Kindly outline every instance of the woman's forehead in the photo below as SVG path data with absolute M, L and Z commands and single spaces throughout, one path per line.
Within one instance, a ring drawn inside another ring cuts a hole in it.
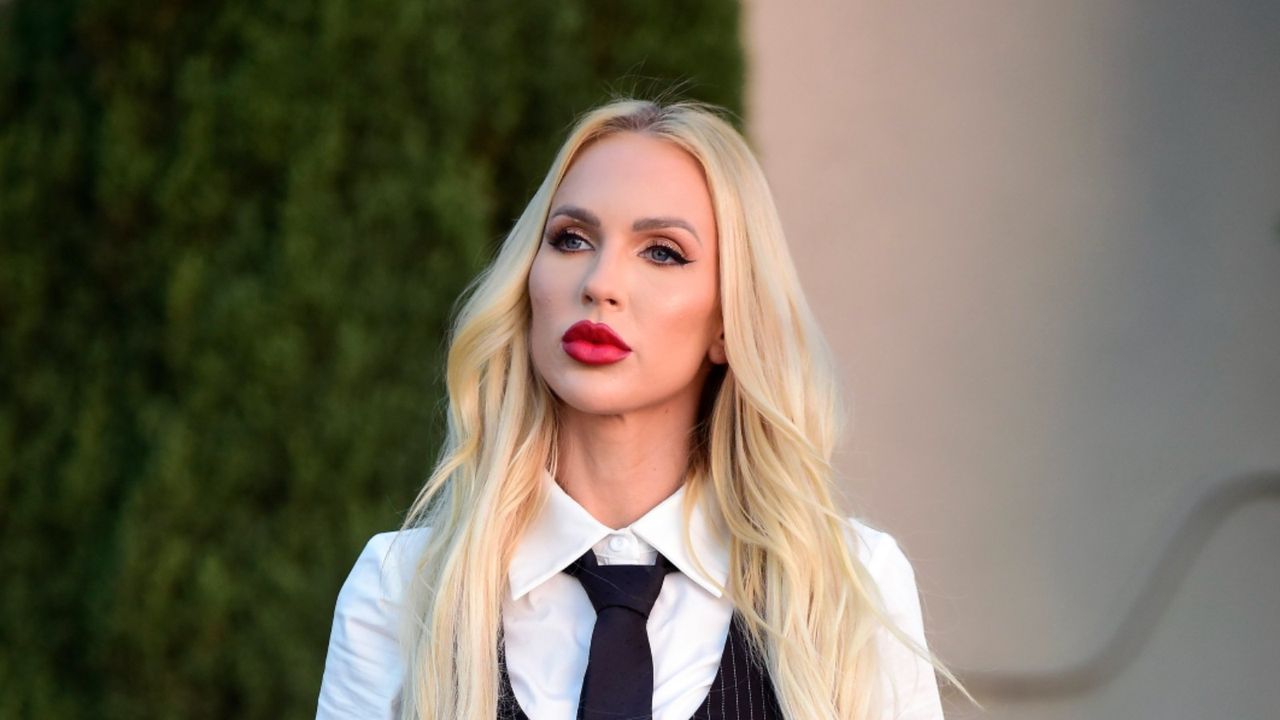
M 598 215 L 604 213 L 642 217 L 681 217 L 695 226 L 702 237 L 714 237 L 715 221 L 711 198 L 702 168 L 696 159 L 682 148 L 667 140 L 636 132 L 620 132 L 598 139 L 581 150 L 574 159 L 553 197 L 552 208 L 569 205 L 588 210 Z

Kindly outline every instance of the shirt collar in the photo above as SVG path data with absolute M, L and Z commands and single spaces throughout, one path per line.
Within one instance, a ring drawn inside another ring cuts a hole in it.
M 598 521 L 560 488 L 549 472 L 543 471 L 545 502 L 530 523 L 515 550 L 508 575 L 512 599 L 517 600 L 539 585 L 563 570 L 613 530 Z M 651 545 L 677 568 L 714 597 L 721 597 L 728 573 L 728 538 L 725 532 L 709 513 L 703 501 L 694 506 L 690 519 L 688 543 L 684 536 L 683 504 L 686 488 L 682 487 L 631 525 L 630 529 L 640 538 Z M 705 572 L 700 572 L 693 557 L 700 561 Z

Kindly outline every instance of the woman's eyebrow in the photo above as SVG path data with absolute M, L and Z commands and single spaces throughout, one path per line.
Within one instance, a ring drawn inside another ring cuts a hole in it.
M 633 231 L 638 232 L 674 227 L 681 228 L 691 233 L 700 246 L 703 241 L 690 223 L 680 218 L 672 217 L 655 217 L 653 218 L 643 218 L 635 221 L 632 227 Z M 550 214 L 551 218 L 561 215 L 567 216 L 587 226 L 597 230 L 602 226 L 599 218 L 593 213 L 581 207 L 570 205 L 561 205 Z
M 589 211 L 579 207 L 570 205 L 564 205 L 559 207 L 551 213 L 551 217 L 562 215 L 568 216 L 592 228 L 599 229 L 601 225 L 599 218 L 594 214 Z
M 669 217 L 658 217 L 656 218 L 645 218 L 637 220 L 633 225 L 633 231 L 644 231 L 660 229 L 671 227 L 679 227 L 689 232 L 701 246 L 702 241 L 698 234 L 691 224 L 684 220 L 679 218 Z

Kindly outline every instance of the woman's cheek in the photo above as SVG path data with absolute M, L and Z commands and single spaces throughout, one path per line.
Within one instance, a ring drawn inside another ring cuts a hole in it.
M 553 311 L 552 295 L 545 281 L 544 273 L 534 272 L 530 276 L 527 288 L 532 314 L 535 326 L 545 326 L 551 322 L 550 315 Z

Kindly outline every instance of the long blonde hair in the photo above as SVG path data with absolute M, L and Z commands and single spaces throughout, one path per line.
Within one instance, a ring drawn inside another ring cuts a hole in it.
M 728 594 L 745 620 L 753 646 L 765 660 L 786 718 L 873 718 L 880 686 L 874 636 L 881 626 L 913 644 L 886 621 L 874 584 L 857 556 L 856 537 L 833 498 L 831 457 L 841 424 L 836 376 L 828 350 L 802 293 L 765 177 L 743 138 L 715 110 L 699 104 L 621 100 L 589 112 L 573 128 L 542 183 L 489 266 L 469 287 L 454 325 L 447 359 L 448 431 L 437 465 L 410 509 L 404 529 L 431 529 L 411 579 L 406 629 L 408 659 L 401 713 L 406 720 L 443 720 L 496 717 L 501 603 L 508 566 L 521 534 L 542 503 L 540 475 L 554 465 L 557 434 L 555 399 L 532 367 L 527 338 L 530 314 L 526 285 L 554 193 L 576 155 L 593 140 L 615 132 L 640 132 L 675 143 L 701 163 L 711 195 L 719 234 L 721 301 L 727 362 L 709 377 L 689 471 L 686 513 L 705 495 L 713 500 L 731 537 Z

